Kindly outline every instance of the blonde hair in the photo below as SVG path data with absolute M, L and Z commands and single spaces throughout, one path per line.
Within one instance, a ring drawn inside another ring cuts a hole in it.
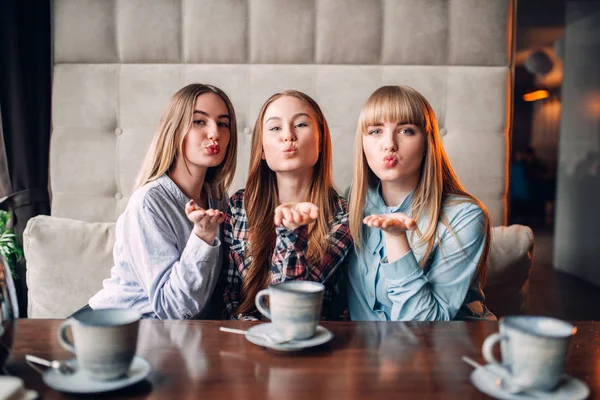
M 451 165 L 448 157 L 443 147 L 436 117 L 431 105 L 419 92 L 407 86 L 385 86 L 376 90 L 369 98 L 363 107 L 359 119 L 355 142 L 354 167 L 349 203 L 349 212 L 350 228 L 357 250 L 362 252 L 362 229 L 363 211 L 369 186 L 375 187 L 379 180 L 369 167 L 363 151 L 362 137 L 367 131 L 367 127 L 379 123 L 389 121 L 415 125 L 425 134 L 426 152 L 421 168 L 421 176 L 413 195 L 411 215 L 417 221 L 426 214 L 429 218 L 429 223 L 423 232 L 418 232 L 419 242 L 427 246 L 420 267 L 424 266 L 434 246 L 439 239 L 437 232 L 438 222 L 444 224 L 457 241 L 456 235 L 442 211 L 443 205 L 471 202 L 479 206 L 485 215 L 485 225 L 482 230 L 486 233 L 484 249 L 478 264 L 475 277 L 483 284 L 485 280 L 487 259 L 489 251 L 490 237 L 490 219 L 486 208 L 481 202 L 465 190 L 459 181 Z M 450 201 L 449 196 L 455 196 L 461 198 Z
M 263 119 L 268 108 L 274 101 L 284 96 L 294 97 L 309 106 L 313 112 L 318 126 L 320 150 L 319 158 L 313 169 L 312 181 L 305 200 L 318 206 L 320 215 L 315 224 L 309 226 L 307 259 L 309 263 L 320 262 L 328 250 L 327 238 L 329 222 L 332 217 L 336 196 L 331 177 L 332 156 L 330 132 L 325 118 L 318 104 L 307 95 L 298 91 L 288 90 L 270 97 L 262 107 L 255 124 L 252 141 L 249 174 L 246 185 L 244 199 L 251 242 L 250 252 L 252 259 L 248 272 L 242 283 L 241 300 L 237 313 L 247 313 L 254 309 L 254 300 L 257 293 L 268 286 L 271 281 L 270 261 L 276 243 L 275 228 L 273 217 L 275 209 L 278 205 L 276 173 L 269 168 L 262 156 Z
M 237 125 L 235 113 L 233 106 L 227 95 L 220 89 L 212 85 L 195 83 L 184 87 L 173 95 L 162 117 L 137 177 L 134 190 L 158 178 L 169 171 L 176 162 L 177 157 L 183 157 L 183 148 L 184 140 L 193 122 L 193 114 L 197 97 L 206 93 L 214 93 L 223 100 L 227 108 L 230 119 L 230 137 L 224 161 L 216 167 L 209 168 L 204 181 L 210 185 L 218 199 L 223 198 L 234 177 L 237 157 Z

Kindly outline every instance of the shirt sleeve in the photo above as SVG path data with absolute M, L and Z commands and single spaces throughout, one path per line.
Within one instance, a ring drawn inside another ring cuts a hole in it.
M 127 213 L 121 227 L 121 232 L 117 232 L 117 240 L 123 241 L 123 257 L 130 263 L 148 297 L 154 312 L 159 319 L 182 319 L 191 318 L 200 313 L 208 302 L 218 279 L 220 267 L 218 262 L 221 243 L 217 237 L 212 245 L 206 243 L 192 232 L 184 249 L 178 250 L 174 234 L 167 222 L 144 203 L 137 213 Z
M 271 261 L 271 267 L 274 283 L 290 280 L 307 280 L 324 283 L 328 281 L 336 272 L 353 244 L 349 229 L 347 209 L 344 202 L 340 199 L 340 206 L 330 224 L 330 228 L 327 236 L 328 250 L 320 262 L 310 264 L 307 259 L 308 241 L 308 226 L 301 226 L 294 230 L 288 229 L 282 226 L 276 228 L 276 245 Z
M 464 302 L 469 287 L 474 276 L 485 245 L 485 215 L 479 207 L 473 205 L 457 215 L 450 224 L 457 237 L 448 231 L 445 232 L 438 247 L 434 252 L 427 275 L 419 265 L 412 250 L 399 259 L 391 263 L 387 263 L 385 258 L 381 264 L 381 271 L 388 284 L 387 293 L 392 304 L 391 319 L 403 321 L 415 320 L 419 321 L 452 320 Z

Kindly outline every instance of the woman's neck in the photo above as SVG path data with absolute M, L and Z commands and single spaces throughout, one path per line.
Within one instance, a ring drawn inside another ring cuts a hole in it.
M 410 192 L 412 192 L 417 186 L 418 180 L 409 182 L 396 180 L 398 181 L 381 181 L 381 188 L 382 196 L 386 206 L 391 207 L 397 206 L 401 204 Z
M 287 203 L 296 203 L 306 201 L 306 195 L 312 182 L 313 170 L 312 167 L 303 171 L 285 172 L 277 172 L 276 176 L 278 188 L 278 196 L 280 204 Z
M 186 166 L 180 156 L 174 166 L 168 174 L 173 181 L 187 197 L 194 200 L 196 203 L 202 207 L 207 207 L 206 201 L 203 197 L 203 185 L 207 170 L 208 168 L 196 166 L 188 162 Z

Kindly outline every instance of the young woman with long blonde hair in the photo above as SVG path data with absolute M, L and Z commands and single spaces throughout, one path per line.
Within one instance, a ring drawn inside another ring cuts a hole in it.
M 347 203 L 334 189 L 331 179 L 331 140 L 327 122 L 317 103 L 307 95 L 297 91 L 290 90 L 271 96 L 261 109 L 253 131 L 250 168 L 245 190 L 238 191 L 231 199 L 224 226 L 225 232 L 226 261 L 221 278 L 224 286 L 225 317 L 248 320 L 259 318 L 254 301 L 257 293 L 271 284 L 289 280 L 309 280 L 323 283 L 326 287 L 323 314 L 328 317 L 328 306 L 339 279 L 339 266 L 352 245 L 348 224 Z
M 235 112 L 227 95 L 214 85 L 192 84 L 181 89 L 172 97 L 159 125 L 138 176 L 134 191 L 123 214 L 118 218 L 114 251 L 114 266 L 111 271 L 111 277 L 103 282 L 103 289 L 90 299 L 89 305 L 94 309 L 109 308 L 135 308 L 146 318 L 176 319 L 220 317 L 220 305 L 208 305 L 218 279 L 222 262 L 221 228 L 228 202 L 227 189 L 234 176 L 236 164 L 237 137 Z
M 369 97 L 360 114 L 355 145 L 355 167 L 349 198 L 350 228 L 355 241 L 355 251 L 346 258 L 348 301 L 350 316 L 352 320 L 421 320 L 496 319 L 484 305 L 482 287 L 485 277 L 490 238 L 490 220 L 484 205 L 465 190 L 459 182 L 443 147 L 434 111 L 428 101 L 417 91 L 407 86 L 386 86 L 378 89 Z

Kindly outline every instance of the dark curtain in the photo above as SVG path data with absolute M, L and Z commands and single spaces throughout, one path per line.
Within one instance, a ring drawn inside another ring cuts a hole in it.
M 35 215 L 50 213 L 48 186 L 48 168 L 51 121 L 51 73 L 52 63 L 51 40 L 51 0 L 0 0 L 0 105 L 6 157 L 12 192 L 1 201 L 0 208 L 13 211 L 13 227 L 22 245 L 22 234 L 28 220 Z M 16 283 L 21 317 L 26 315 L 26 296 L 25 265 L 23 261 L 17 268 L 18 279 Z

